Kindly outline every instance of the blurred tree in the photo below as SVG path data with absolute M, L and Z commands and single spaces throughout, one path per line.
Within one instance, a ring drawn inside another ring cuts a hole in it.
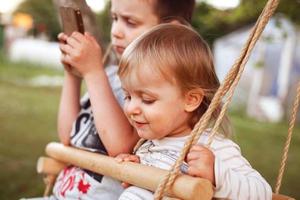
M 201 35 L 211 44 L 212 44 L 215 39 L 233 31 L 246 25 L 249 25 L 255 22 L 262 11 L 267 1 L 255 0 L 241 0 L 240 5 L 234 9 L 228 10 L 218 10 L 204 2 L 198 3 L 195 11 L 192 24 Z M 291 20 L 296 24 L 300 25 L 300 17 L 299 13 L 300 7 L 300 0 L 284 0 L 286 1 L 281 1 L 275 13 L 281 13 Z
M 101 35 L 102 41 L 103 39 L 104 44 L 108 44 L 110 41 L 110 31 L 111 27 L 110 12 L 110 3 L 107 3 L 104 10 L 100 13 L 96 14 L 96 18 L 97 24 L 99 24 Z
M 56 13 L 56 11 L 51 0 L 27 0 L 23 2 L 22 2 L 15 11 L 14 14 L 19 13 L 17 12 L 26 13 L 30 15 L 31 15 L 34 21 L 34 25 L 33 32 L 34 35 L 45 33 L 51 40 L 55 40 L 57 35 L 60 30 L 58 19 Z

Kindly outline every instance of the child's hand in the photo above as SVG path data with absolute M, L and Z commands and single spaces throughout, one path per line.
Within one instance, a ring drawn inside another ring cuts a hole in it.
M 102 52 L 100 47 L 95 38 L 88 33 L 82 34 L 78 32 L 74 32 L 69 38 L 66 34 L 62 33 L 57 36 L 60 41 L 60 49 L 63 53 L 62 58 L 62 62 L 70 65 L 76 69 L 83 77 L 88 74 L 103 69 L 102 58 Z
M 212 151 L 205 147 L 201 145 L 195 145 L 194 144 L 187 155 L 186 159 L 188 166 L 187 174 L 191 175 L 192 176 L 199 177 L 207 179 L 212 182 L 213 185 L 215 185 L 214 169 L 214 165 L 215 157 Z
M 119 155 L 115 157 L 115 158 L 118 163 L 125 162 L 131 162 L 140 163 L 140 160 L 138 156 L 137 155 L 127 154 L 119 154 Z M 129 187 L 130 185 L 129 183 L 123 182 L 122 181 L 122 186 L 125 188 Z
M 78 73 L 76 74 L 73 73 L 75 69 L 71 67 L 68 63 L 64 62 L 63 59 L 66 55 L 64 54 L 66 54 L 61 48 L 60 50 L 62 54 L 61 57 L 61 63 L 63 64 L 64 68 L 68 73 L 69 74 L 75 75 L 78 76 L 76 75 L 80 72 L 76 72 Z M 65 44 L 68 37 L 65 33 L 61 32 L 63 33 L 61 33 L 58 35 L 58 39 L 61 44 Z

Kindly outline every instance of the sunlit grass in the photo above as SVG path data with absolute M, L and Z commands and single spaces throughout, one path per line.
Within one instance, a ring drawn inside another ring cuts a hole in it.
M 56 87 L 33 87 L 27 84 L 23 84 L 31 78 L 40 75 L 62 75 L 62 73 L 55 70 L 33 67 L 25 63 L 14 64 L 6 63 L 0 63 L 0 128 L 1 132 L 0 149 L 0 164 L 1 168 L 0 179 L 1 183 L 0 192 L 0 199 L 17 199 L 23 196 L 36 196 L 42 194 L 43 186 L 42 178 L 36 174 L 36 161 L 38 157 L 44 154 L 44 147 L 49 141 L 56 140 L 56 122 L 57 108 L 60 92 L 60 88 Z
M 245 157 L 249 160 L 253 167 L 257 169 L 268 181 L 271 185 L 274 188 L 277 177 L 283 149 L 286 139 L 288 127 L 288 122 L 283 122 L 275 124 L 258 122 L 252 119 L 233 113 L 231 117 L 236 130 L 236 140 L 239 144 Z M 281 189 L 281 193 L 291 195 L 297 199 L 300 198 L 299 183 L 300 176 L 299 174 L 300 158 L 298 154 L 300 151 L 300 127 L 298 123 L 295 128 L 290 148 L 287 166 L 284 176 Z

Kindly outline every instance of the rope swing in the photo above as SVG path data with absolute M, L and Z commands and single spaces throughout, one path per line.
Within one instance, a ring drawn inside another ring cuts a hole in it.
M 193 130 L 185 144 L 180 156 L 172 167 L 167 176 L 163 180 L 155 192 L 154 199 L 157 200 L 161 200 L 165 193 L 169 190 L 180 170 L 180 167 L 183 162 L 186 155 L 192 146 L 196 143 L 203 132 L 208 126 L 212 116 L 212 114 L 221 103 L 224 96 L 228 93 L 227 97 L 220 113 L 216 121 L 211 134 L 209 138 L 208 147 L 212 142 L 213 138 L 217 131 L 233 95 L 234 91 L 243 72 L 246 64 L 253 49 L 256 43 L 263 31 L 266 25 L 275 11 L 279 3 L 279 0 L 269 0 L 266 5 L 253 28 L 251 33 L 239 57 L 234 64 L 226 76 L 224 81 L 217 91 L 208 109 L 200 119 L 198 123 L 195 126 Z

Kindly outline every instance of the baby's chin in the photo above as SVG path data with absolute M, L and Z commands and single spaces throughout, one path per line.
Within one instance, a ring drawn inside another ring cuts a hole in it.
M 123 55 L 115 51 L 116 58 L 119 60 L 121 59 L 122 56 Z
M 153 134 L 147 133 L 146 133 L 138 131 L 138 133 L 139 137 L 144 139 L 149 140 L 160 139 L 157 137 L 158 136 Z
M 124 51 L 119 50 L 119 52 L 117 49 L 113 49 L 114 53 L 115 54 L 117 59 L 120 60 Z

